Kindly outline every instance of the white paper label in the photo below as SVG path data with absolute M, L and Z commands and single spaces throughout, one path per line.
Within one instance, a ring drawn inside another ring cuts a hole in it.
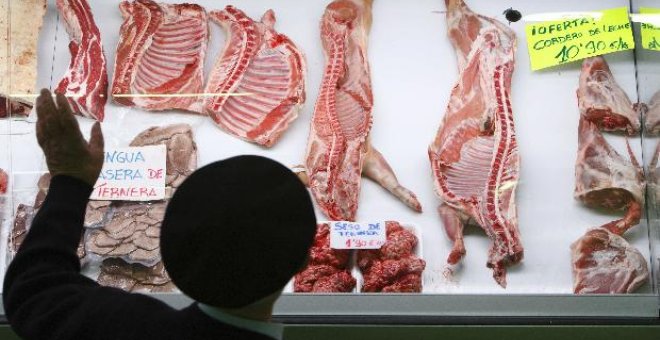
M 155 146 L 133 147 L 106 149 L 104 162 L 102 170 L 91 197 L 94 200 L 114 200 L 143 201 L 160 200 L 165 198 L 166 176 L 166 145 L 157 145 Z
M 386 241 L 386 224 L 384 221 L 378 222 L 363 223 L 342 221 L 335 221 L 330 223 L 330 246 L 334 249 L 379 249 Z

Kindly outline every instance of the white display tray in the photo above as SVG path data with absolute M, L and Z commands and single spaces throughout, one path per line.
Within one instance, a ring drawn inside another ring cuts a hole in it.
M 466 255 L 462 267 L 451 282 L 444 278 L 446 259 L 452 245 L 445 234 L 436 209 L 440 202 L 434 193 L 433 182 L 427 150 L 444 115 L 450 92 L 458 76 L 455 53 L 446 35 L 445 6 L 442 0 L 419 0 L 413 1 L 375 0 L 373 7 L 373 21 L 368 50 L 372 76 L 374 99 L 372 143 L 390 163 L 401 183 L 416 193 L 424 209 L 422 214 L 414 213 L 379 186 L 368 180 L 362 182 L 357 220 L 399 220 L 418 225 L 425 236 L 421 241 L 427 266 L 424 275 L 424 292 L 446 294 L 571 294 L 573 286 L 569 245 L 591 228 L 619 218 L 620 214 L 605 214 L 586 208 L 573 199 L 574 169 L 577 147 L 578 108 L 575 91 L 578 85 L 580 62 L 537 72 L 531 72 L 526 48 L 523 22 L 510 24 L 518 38 L 512 97 L 521 162 L 520 180 L 517 191 L 519 226 L 526 257 L 521 264 L 509 268 L 506 290 L 496 284 L 486 264 L 490 240 L 479 228 L 467 227 L 465 238 Z M 239 0 L 234 1 L 206 0 L 196 2 L 211 10 L 234 4 L 256 20 L 269 8 L 274 9 L 277 18 L 276 29 L 290 37 L 305 53 L 307 60 L 307 101 L 299 117 L 272 149 L 264 149 L 232 137 L 215 126 L 210 119 L 198 115 L 170 112 L 152 113 L 108 103 L 103 128 L 108 146 L 124 146 L 137 134 L 150 126 L 184 122 L 192 124 L 198 148 L 199 166 L 224 158 L 241 154 L 257 154 L 273 158 L 290 167 L 303 163 L 311 118 L 320 83 L 324 62 L 318 26 L 328 0 L 281 1 Z M 67 46 L 69 38 L 51 0 L 39 41 L 39 87 L 54 88 L 68 67 L 70 56 Z M 502 12 L 512 6 L 525 14 L 567 11 L 585 11 L 627 6 L 628 0 L 555 1 L 514 0 L 505 2 L 482 0 L 472 0 L 467 2 L 476 12 L 503 20 Z M 21 122 L 25 134 L 11 136 L 13 177 L 45 170 L 45 165 L 34 135 L 34 124 Z M 111 78 L 113 73 L 118 34 L 122 19 L 117 6 L 119 1 L 91 0 L 90 3 L 101 31 Z M 617 80 L 633 101 L 637 100 L 633 51 L 608 55 L 607 59 Z M 627 240 L 649 258 L 648 224 L 643 222 L 625 234 Z M 223 45 L 225 36 L 217 25 L 212 24 L 206 69 L 208 73 Z M 607 139 L 625 155 L 623 137 L 607 135 Z M 14 210 L 18 203 L 31 203 L 33 196 L 16 194 L 12 204 Z M 640 138 L 632 138 L 633 148 L 641 161 Z M 86 136 L 93 121 L 80 118 L 81 126 Z M 648 283 L 637 292 L 651 293 Z M 318 211 L 318 220 L 328 218 Z

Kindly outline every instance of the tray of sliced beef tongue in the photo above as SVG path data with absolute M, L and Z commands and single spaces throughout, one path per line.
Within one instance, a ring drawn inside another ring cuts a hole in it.
M 427 263 L 422 259 L 421 237 L 418 228 L 412 224 L 404 224 L 394 221 L 386 221 L 386 242 L 378 249 L 362 249 L 358 250 L 344 249 L 333 249 L 330 245 L 330 222 L 322 222 L 318 224 L 314 242 L 311 248 L 308 263 L 304 269 L 299 272 L 285 288 L 285 292 L 309 293 L 418 293 L 423 291 L 422 274 Z
M 161 201 L 143 202 L 113 201 L 89 201 L 84 223 L 85 231 L 78 249 L 78 254 L 83 264 L 91 264 L 84 269 L 91 275 L 96 276 L 100 284 L 130 290 L 145 290 L 155 292 L 173 291 L 174 287 L 162 264 L 159 244 L 160 228 L 165 212 L 167 199 Z M 166 166 L 166 182 L 168 197 L 197 166 L 197 149 L 190 126 L 182 123 L 168 126 L 148 128 L 133 139 L 131 146 L 161 145 L 167 145 Z M 37 183 L 38 191 L 33 205 L 19 204 L 15 215 L 13 227 L 8 240 L 9 257 L 13 256 L 25 237 L 33 217 L 43 203 L 50 183 L 50 175 L 42 175 Z

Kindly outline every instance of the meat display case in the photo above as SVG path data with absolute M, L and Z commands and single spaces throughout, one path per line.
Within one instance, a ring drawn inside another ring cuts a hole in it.
M 516 33 L 517 40 L 511 94 L 521 168 L 516 195 L 520 236 L 525 249 L 523 262 L 509 268 L 506 289 L 496 283 L 486 265 L 491 240 L 478 227 L 468 227 L 465 236 L 466 256 L 450 277 L 446 260 L 453 246 L 443 231 L 428 153 L 459 75 L 455 53 L 448 37 L 443 0 L 417 0 L 413 2 L 375 0 L 368 49 L 374 104 L 370 140 L 387 159 L 402 184 L 416 193 L 424 212 L 414 212 L 372 181 L 362 181 L 357 221 L 395 220 L 415 226 L 426 265 L 422 278 L 421 294 L 345 293 L 294 294 L 290 284 L 276 306 L 275 317 L 281 321 L 301 323 L 483 323 L 519 319 L 529 321 L 560 319 L 578 323 L 584 320 L 625 321 L 635 323 L 660 323 L 660 208 L 655 184 L 649 178 L 659 171 L 651 166 L 659 139 L 643 133 L 628 137 L 618 134 L 606 134 L 605 138 L 621 155 L 627 155 L 626 139 L 647 175 L 646 199 L 641 222 L 625 234 L 625 239 L 643 255 L 650 272 L 648 281 L 632 294 L 574 294 L 570 245 L 590 229 L 620 218 L 620 214 L 589 209 L 573 198 L 580 112 L 576 96 L 582 63 L 576 62 L 532 72 L 525 39 L 525 20 L 508 23 L 503 13 L 511 7 L 524 15 L 565 12 L 580 12 L 626 7 L 638 14 L 640 7 L 658 7 L 654 0 L 624 1 L 620 0 L 554 1 L 513 0 L 507 1 L 469 0 L 465 2 L 477 13 L 499 20 Z M 139 133 L 153 126 L 189 124 L 196 144 L 197 166 L 243 153 L 267 156 L 293 168 L 304 162 L 308 136 L 324 70 L 324 57 L 318 24 L 330 0 L 265 2 L 257 0 L 215 1 L 191 1 L 209 10 L 220 10 L 231 3 L 257 21 L 271 7 L 276 16 L 275 30 L 288 36 L 303 52 L 306 62 L 306 99 L 298 116 L 274 146 L 268 148 L 243 141 L 218 128 L 209 117 L 178 111 L 151 112 L 107 101 L 103 126 L 107 147 L 126 147 Z M 0 265 L 5 268 L 11 257 L 9 244 L 16 211 L 21 204 L 32 206 L 39 189 L 36 182 L 47 169 L 34 134 L 35 112 L 26 117 L 0 118 L 0 166 L 10 174 L 9 194 L 0 197 L 2 228 Z M 660 87 L 660 52 L 643 49 L 639 40 L 639 23 L 633 24 L 637 49 L 605 55 L 615 79 L 633 102 L 649 103 Z M 69 67 L 70 54 L 64 21 L 53 0 L 49 1 L 37 45 L 37 88 L 55 89 Z M 101 34 L 111 88 L 122 21 L 118 1 L 88 0 Z M 218 25 L 210 24 L 209 40 L 204 67 L 205 75 L 211 72 L 227 36 Z M 147 293 L 179 308 L 191 301 L 180 293 Z M 99 257 L 88 259 L 84 272 L 95 279 L 101 270 Z M 95 120 L 77 117 L 85 136 Z M 328 219 L 320 208 L 316 210 L 319 221 Z M 10 13 L 0 13 L 12 27 Z M 11 0 L 1 0 L 11 12 Z

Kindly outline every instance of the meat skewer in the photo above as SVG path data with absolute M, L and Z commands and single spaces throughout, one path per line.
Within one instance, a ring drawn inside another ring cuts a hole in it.
M 306 173 L 300 177 L 306 179 L 313 195 L 320 208 L 330 219 L 354 221 L 357 212 L 361 175 L 366 176 L 382 186 L 415 211 L 421 211 L 421 206 L 414 193 L 400 185 L 393 171 L 381 153 L 372 146 L 369 139 L 372 122 L 373 98 L 367 52 L 368 35 L 372 19 L 372 0 L 336 0 L 328 5 L 321 21 L 321 37 L 326 58 L 325 70 L 319 95 L 316 103 L 309 136 L 305 165 Z
M 451 265 L 456 265 L 465 254 L 463 239 L 463 228 L 466 223 L 478 224 L 492 240 L 487 266 L 493 269 L 493 277 L 502 287 L 506 287 L 506 267 L 521 261 L 523 257 L 523 249 L 519 234 L 515 198 L 515 192 L 519 175 L 519 160 L 512 109 L 510 101 L 511 78 L 514 68 L 515 36 L 512 30 L 495 20 L 472 12 L 462 0 L 446 0 L 448 33 L 457 54 L 459 70 L 459 79 L 452 91 L 447 110 L 436 136 L 428 151 L 434 176 L 436 193 L 443 201 L 438 210 L 447 235 L 455 243 L 447 261 Z

